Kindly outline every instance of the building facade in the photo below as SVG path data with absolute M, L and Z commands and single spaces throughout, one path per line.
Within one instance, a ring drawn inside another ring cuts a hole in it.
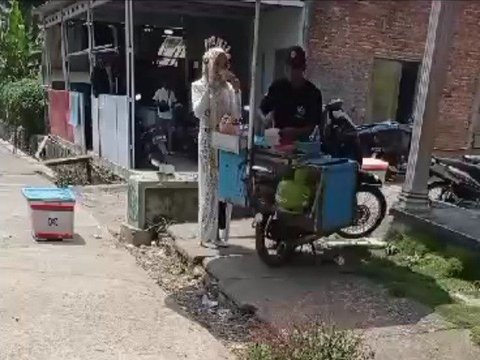
M 411 117 L 420 64 L 425 45 L 431 1 L 427 0 L 406 1 L 354 0 L 314 1 L 312 5 L 308 44 L 310 78 L 322 88 L 325 101 L 336 96 L 344 99 L 346 109 L 357 123 L 366 123 L 391 119 L 406 121 Z M 450 65 L 440 107 L 435 146 L 437 152 L 456 154 L 480 150 L 480 48 L 477 40 L 480 33 L 480 2 L 462 1 L 461 10 L 455 24 L 455 33 L 449 61 Z

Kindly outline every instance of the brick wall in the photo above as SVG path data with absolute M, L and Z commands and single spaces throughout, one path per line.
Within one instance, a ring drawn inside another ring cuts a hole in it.
M 315 1 L 313 18 L 311 24 L 308 47 L 309 57 L 309 77 L 322 88 L 325 100 L 334 97 L 342 97 L 345 101 L 345 109 L 349 111 L 357 123 L 368 122 L 369 102 L 369 92 L 372 79 L 373 62 L 375 57 L 397 60 L 421 61 L 426 37 L 430 7 L 430 1 L 419 0 L 413 1 L 341 0 L 337 1 Z M 470 122 L 476 77 L 480 69 L 480 48 L 475 44 L 480 33 L 480 3 L 466 1 L 462 5 L 462 10 L 458 20 L 451 57 L 451 61 L 442 103 L 436 145 L 439 149 L 457 151 L 470 146 L 471 140 L 471 126 Z

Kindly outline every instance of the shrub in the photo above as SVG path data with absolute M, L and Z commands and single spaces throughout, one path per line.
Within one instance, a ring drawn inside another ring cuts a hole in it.
M 246 360 L 347 360 L 362 360 L 373 359 L 373 354 L 363 343 L 362 338 L 349 331 L 344 331 L 322 325 L 316 325 L 304 330 L 296 329 L 291 332 L 281 335 L 275 336 L 267 340 L 263 343 L 258 343 L 253 345 L 249 348 L 246 356 Z
M 44 93 L 41 85 L 37 80 L 29 79 L 22 79 L 22 80 L 6 83 L 0 86 L 0 113 L 2 120 L 8 124 L 17 127 L 22 126 L 26 133 L 27 138 L 34 134 L 40 134 L 44 133 L 45 129 L 44 117 L 45 105 Z

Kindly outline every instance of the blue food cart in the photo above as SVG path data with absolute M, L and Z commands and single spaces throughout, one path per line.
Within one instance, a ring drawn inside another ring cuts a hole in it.
M 337 233 L 345 238 L 352 239 L 368 235 L 379 226 L 386 212 L 386 201 L 380 190 L 381 182 L 376 176 L 361 171 L 357 162 L 348 159 L 333 158 L 320 152 L 320 142 L 296 143 L 287 151 L 274 146 L 266 146 L 262 138 L 254 142 L 255 100 L 255 91 L 261 0 L 256 0 L 253 49 L 251 69 L 249 122 L 247 130 L 239 135 L 231 135 L 213 132 L 213 146 L 219 150 L 219 197 L 230 204 L 251 208 L 255 214 L 256 251 L 263 262 L 271 266 L 277 266 L 286 262 L 298 246 L 310 244 L 330 234 Z M 378 205 L 378 215 L 372 217 L 372 208 L 358 200 L 361 194 L 373 195 Z
M 321 153 L 319 143 L 296 143 L 287 150 L 276 147 L 267 147 L 260 141 L 255 142 L 251 148 L 248 147 L 248 137 L 244 135 L 229 135 L 214 132 L 214 145 L 219 151 L 219 195 L 222 200 L 238 206 L 248 207 L 254 211 L 255 215 L 256 250 L 260 258 L 268 265 L 277 266 L 287 262 L 296 248 L 302 245 L 311 244 L 335 232 L 348 239 L 358 238 L 368 235 L 378 227 L 385 214 L 386 208 L 385 200 L 379 188 L 381 184 L 375 177 L 361 171 L 357 162 L 344 158 L 334 158 Z M 358 195 L 366 193 L 374 196 L 379 205 L 378 213 L 371 222 L 364 223 L 372 217 L 370 206 L 358 202 Z

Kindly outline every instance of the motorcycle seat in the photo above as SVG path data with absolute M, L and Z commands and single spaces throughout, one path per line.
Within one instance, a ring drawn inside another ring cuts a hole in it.
M 463 158 L 466 161 L 473 164 L 480 164 L 480 155 L 464 155 Z
M 447 165 L 462 171 L 472 177 L 475 181 L 480 181 L 480 164 L 469 163 L 467 162 L 455 159 L 442 158 L 438 158 L 437 161 L 440 165 L 441 164 Z

